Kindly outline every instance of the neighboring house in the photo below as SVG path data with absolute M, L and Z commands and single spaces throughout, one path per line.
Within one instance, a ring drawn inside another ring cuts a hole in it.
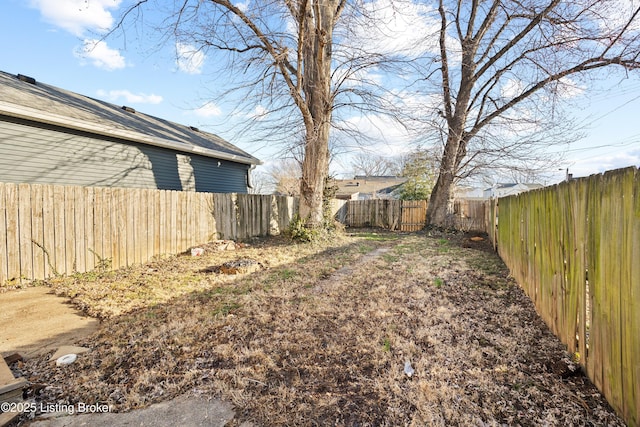
M 335 197 L 338 199 L 347 200 L 386 199 L 395 199 L 399 198 L 400 187 L 408 180 L 403 177 L 383 176 L 357 176 L 353 179 L 345 180 L 333 180 L 338 189 Z
M 140 113 L 131 108 L 118 106 L 41 83 L 30 77 L 0 72 L 0 182 L 136 188 L 213 192 L 228 192 L 247 193 L 250 186 L 250 172 L 260 161 L 216 135 Z
M 484 198 L 496 198 L 514 195 L 524 192 L 539 188 L 543 188 L 543 185 L 539 184 L 531 183 L 526 184 L 522 183 L 498 183 L 489 188 L 484 190 Z
M 453 199 L 467 199 L 482 200 L 485 198 L 483 189 L 477 187 L 457 185 L 454 188 L 452 192 L 453 194 Z

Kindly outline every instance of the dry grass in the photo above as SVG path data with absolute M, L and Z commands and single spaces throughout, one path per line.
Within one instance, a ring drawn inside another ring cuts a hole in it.
M 263 426 L 496 425 L 624 425 L 584 376 L 574 372 L 560 342 L 549 332 L 522 291 L 509 279 L 502 263 L 486 246 L 458 236 L 362 232 L 318 245 L 295 245 L 283 239 L 265 239 L 234 252 L 207 252 L 201 257 L 172 257 L 132 269 L 56 280 L 50 284 L 59 292 L 72 296 L 74 302 L 89 313 L 104 319 L 100 331 L 83 343 L 93 350 L 69 368 L 52 370 L 44 358 L 28 362 L 23 368 L 32 381 L 50 384 L 39 399 L 67 402 L 104 402 L 123 412 L 193 390 L 230 399 L 237 408 L 237 421 L 249 420 Z M 255 259 L 266 269 L 239 277 L 214 273 L 210 268 L 239 257 Z M 411 378 L 402 371 L 406 361 L 416 370 Z

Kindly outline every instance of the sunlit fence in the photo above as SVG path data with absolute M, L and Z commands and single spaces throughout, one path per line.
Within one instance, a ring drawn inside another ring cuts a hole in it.
M 415 201 L 410 201 L 375 199 L 368 200 L 352 200 L 344 202 L 340 209 L 333 209 L 337 212 L 336 217 L 344 224 L 351 227 L 377 227 L 391 230 L 408 231 L 418 231 L 423 229 L 426 224 L 427 201 L 423 200 Z M 449 227 L 464 231 L 485 231 L 487 227 L 487 216 L 489 201 L 483 200 L 471 200 L 462 199 L 454 201 L 448 220 Z
M 640 425 L 640 170 L 628 168 L 576 180 L 502 199 L 492 208 L 492 227 L 498 231 L 495 237 L 499 253 L 515 278 L 532 300 L 543 319 L 580 362 L 589 377 L 630 426 Z
M 391 230 L 410 231 L 417 231 L 424 228 L 426 221 L 426 216 L 427 202 L 423 200 L 419 201 L 408 201 L 384 199 L 372 199 L 368 200 L 351 200 L 347 202 L 342 209 L 341 220 L 345 225 L 352 227 L 374 227 L 383 228 Z
M 290 197 L 237 194 L 223 194 L 134 189 L 98 188 L 48 185 L 0 184 L 0 285 L 92 270 L 98 267 L 117 268 L 145 262 L 158 255 L 180 253 L 195 245 L 215 239 L 234 239 L 243 240 L 251 237 L 278 234 L 288 226 L 297 209 L 297 201 Z

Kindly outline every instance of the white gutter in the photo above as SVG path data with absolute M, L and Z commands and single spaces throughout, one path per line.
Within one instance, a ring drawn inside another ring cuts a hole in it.
M 104 136 L 118 138 L 133 142 L 141 143 L 214 158 L 251 165 L 264 163 L 256 158 L 236 155 L 192 145 L 182 144 L 167 139 L 150 136 L 141 133 L 88 121 L 68 116 L 62 116 L 57 114 L 45 112 L 32 108 L 0 101 L 0 114 L 23 119 L 59 126 L 65 128 L 82 131 Z

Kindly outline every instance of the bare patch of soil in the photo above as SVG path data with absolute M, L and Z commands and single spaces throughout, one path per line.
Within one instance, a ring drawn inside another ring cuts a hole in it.
M 264 239 L 238 250 L 204 254 L 200 257 L 176 257 L 118 272 L 70 278 L 49 283 L 59 292 L 70 296 L 87 312 L 104 319 L 99 331 L 81 344 L 93 350 L 65 369 L 51 369 L 44 358 L 30 360 L 20 369 L 31 381 L 49 385 L 36 399 L 53 402 L 102 402 L 121 412 L 173 398 L 189 390 L 224 397 L 236 405 L 236 422 L 249 421 L 262 426 L 506 425 L 624 425 L 593 386 L 572 363 L 560 342 L 551 334 L 486 241 L 475 242 L 467 236 L 438 233 L 403 235 L 370 231 L 315 245 L 293 245 L 283 239 Z M 266 269 L 242 276 L 229 276 L 206 269 L 242 257 L 259 260 Z M 411 377 L 403 372 L 406 361 L 416 370 Z
M 31 287 L 24 289 L 18 289 L 0 294 L 0 354 L 7 355 L 18 352 L 24 357 L 28 358 L 45 354 L 61 346 L 73 344 L 78 341 L 84 339 L 98 329 L 99 321 L 80 312 L 74 307 L 68 303 L 68 299 L 59 297 L 53 294 L 49 288 L 43 287 Z

